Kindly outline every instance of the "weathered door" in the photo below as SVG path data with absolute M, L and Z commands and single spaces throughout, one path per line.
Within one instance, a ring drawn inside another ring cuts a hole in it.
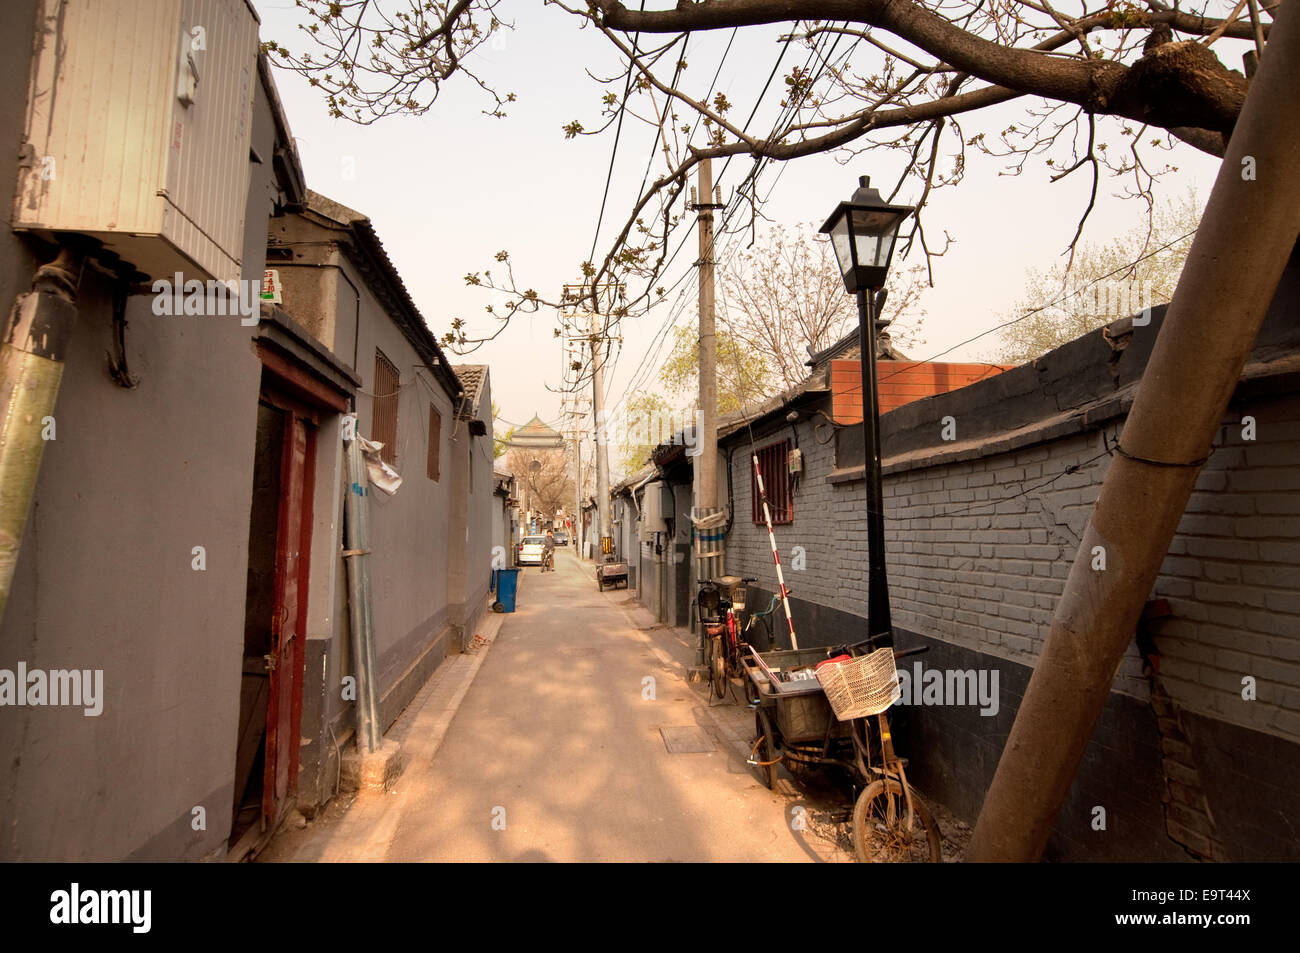
M 263 794 L 263 818 L 269 827 L 276 823 L 295 779 L 300 712 L 305 612 L 307 556 L 310 544 L 310 434 L 305 419 L 290 411 L 286 413 L 276 551 L 276 576 L 271 633 L 271 651 L 267 660 L 270 675 Z

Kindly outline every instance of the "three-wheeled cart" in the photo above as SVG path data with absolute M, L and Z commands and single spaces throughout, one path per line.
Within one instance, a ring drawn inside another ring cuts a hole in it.
M 827 673 L 838 703 L 833 706 L 823 682 L 814 674 L 817 664 L 829 661 L 826 647 L 758 653 L 752 650 L 743 660 L 744 671 L 757 695 L 755 706 L 755 738 L 749 762 L 758 767 L 764 785 L 775 788 L 781 763 L 792 769 L 831 764 L 845 769 L 862 789 L 852 812 L 852 832 L 855 851 L 860 861 L 940 861 L 942 836 L 926 805 L 906 782 L 905 761 L 896 755 L 884 710 L 898 695 L 881 696 L 897 683 L 893 650 L 882 649 L 844 668 L 852 684 L 840 684 L 839 673 Z M 842 718 L 836 714 L 853 713 L 851 697 L 856 690 L 861 699 L 873 693 L 878 701 L 857 707 L 872 712 L 878 728 L 873 737 L 869 727 L 872 715 Z M 871 760 L 873 745 L 879 756 L 879 765 Z
M 598 590 L 603 591 L 607 585 L 622 588 L 627 588 L 629 580 L 628 567 L 626 563 L 616 562 L 601 563 L 596 566 L 596 578 L 598 585 Z

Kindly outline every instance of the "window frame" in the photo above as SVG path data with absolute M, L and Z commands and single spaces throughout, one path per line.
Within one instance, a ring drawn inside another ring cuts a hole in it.
M 759 468 L 762 473 L 773 526 L 793 524 L 794 519 L 794 482 L 789 470 L 789 460 L 791 449 L 791 442 L 789 438 L 773 442 L 753 452 L 759 457 Z M 751 518 L 755 525 L 766 525 L 751 454 L 749 462 L 751 489 Z
M 371 439 L 383 444 L 380 454 L 382 460 L 394 468 L 397 463 L 397 442 L 401 386 L 400 373 L 396 364 L 383 353 L 381 349 L 376 348 L 372 400 Z M 391 382 L 385 378 L 391 377 Z
M 429 409 L 430 410 L 426 470 L 427 476 L 436 483 L 440 481 L 440 463 L 441 429 L 442 415 L 434 404 L 430 402 Z

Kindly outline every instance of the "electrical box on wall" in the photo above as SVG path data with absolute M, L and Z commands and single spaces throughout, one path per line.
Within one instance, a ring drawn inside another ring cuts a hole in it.
M 229 281 L 240 278 L 258 47 L 258 19 L 246 0 L 42 0 L 37 18 L 38 42 L 28 83 L 26 120 L 12 225 L 15 230 L 41 233 L 72 232 L 91 236 L 151 278 L 168 278 L 180 271 L 189 279 Z
M 788 457 L 788 472 L 792 475 L 798 475 L 802 474 L 803 468 L 803 459 L 801 449 L 795 448 L 790 451 Z
M 673 499 L 670 488 L 664 482 L 652 482 L 645 487 L 641 511 L 640 540 L 644 542 L 654 540 L 656 533 L 666 533 L 668 529 L 666 520 L 674 518 Z

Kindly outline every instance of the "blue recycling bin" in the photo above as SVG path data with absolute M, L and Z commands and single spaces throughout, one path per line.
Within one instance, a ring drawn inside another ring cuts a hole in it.
M 497 604 L 502 607 L 500 611 L 512 613 L 516 610 L 517 580 L 519 571 L 517 568 L 497 569 Z

